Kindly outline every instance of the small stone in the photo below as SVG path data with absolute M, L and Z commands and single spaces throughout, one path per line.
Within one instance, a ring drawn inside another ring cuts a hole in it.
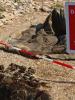
M 3 23 L 0 19 L 0 26 L 3 26 Z
M 7 77 L 5 76 L 3 80 L 3 84 L 4 83 L 9 85 L 13 83 L 13 79 L 11 77 Z
M 40 8 L 41 11 L 46 12 L 50 12 L 50 8 L 47 6 L 43 6 L 43 8 Z
M 35 74 L 35 70 L 30 67 L 29 66 L 27 73 L 31 74 L 29 75 Z
M 9 66 L 9 70 L 11 71 L 15 71 L 18 67 L 19 66 L 13 63 L 12 62 Z
M 63 53 L 67 50 L 66 49 L 64 45 L 56 45 L 52 48 L 52 52 L 57 53 Z
M 19 71 L 20 73 L 24 73 L 26 69 L 26 67 L 24 66 L 19 66 Z

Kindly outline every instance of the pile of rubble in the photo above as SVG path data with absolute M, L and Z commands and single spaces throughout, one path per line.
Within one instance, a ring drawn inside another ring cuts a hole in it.
M 66 36 L 65 38 L 66 32 L 65 19 L 64 15 L 64 11 L 62 9 L 58 10 L 57 9 L 53 9 L 52 11 L 47 17 L 44 23 L 42 25 L 41 23 L 37 25 L 32 25 L 29 29 L 22 32 L 20 37 L 18 38 L 17 39 L 15 43 L 15 41 L 10 43 L 17 45 L 18 44 L 20 48 L 21 43 L 22 44 L 24 44 L 24 46 L 29 48 L 29 50 L 34 51 L 45 53 L 54 53 L 52 52 L 60 53 L 65 52 L 66 46 L 65 42 L 66 40 Z
M 41 100 L 50 100 L 49 97 L 49 96 L 46 91 L 44 91 L 39 89 L 40 85 L 41 85 L 39 80 L 34 77 L 35 70 L 31 68 L 32 67 L 27 68 L 24 66 L 20 66 L 12 63 L 8 66 L 7 70 L 6 68 L 5 70 L 3 65 L 0 65 L 0 100 L 38 100 L 39 97 L 40 99 Z

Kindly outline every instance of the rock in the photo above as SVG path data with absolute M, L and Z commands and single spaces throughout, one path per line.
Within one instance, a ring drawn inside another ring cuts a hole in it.
M 30 86 L 36 89 L 37 88 L 40 86 L 39 81 L 38 82 L 35 78 L 35 80 L 31 79 L 31 80 L 27 82 L 29 86 Z
M 0 14 L 0 19 L 6 18 L 5 17 L 1 12 Z
M 13 63 L 11 63 L 8 68 L 7 70 L 14 71 L 18 69 L 19 67 L 19 66 Z
M 30 26 L 30 28 L 35 28 L 36 29 L 36 33 L 42 29 L 43 29 L 43 24 L 39 23 L 40 24 Z
M 44 7 L 39 9 L 44 12 L 48 12 L 49 14 L 50 10 L 50 7 L 46 6 L 42 6 Z
M 11 77 L 7 76 L 8 77 L 5 76 L 2 81 L 3 83 L 11 85 L 12 83 L 13 85 L 13 79 Z
M 20 73 L 24 73 L 26 69 L 26 67 L 24 66 L 20 66 L 13 63 L 12 62 L 9 66 L 9 70 L 11 71 L 15 71 L 15 70 L 19 69 L 19 71 Z
M 31 75 L 35 74 L 35 70 L 30 67 L 29 66 L 27 73 L 29 73 Z
M 6 20 L 10 20 L 14 18 L 14 15 L 11 13 L 3 12 L 3 16 L 5 16 Z
M 26 42 L 24 41 L 28 42 L 32 37 L 36 35 L 36 29 L 34 28 L 29 28 L 29 29 L 22 32 L 22 35 L 20 39 L 19 40 Z
M 36 40 L 37 38 L 38 43 L 41 44 L 46 45 L 44 44 L 48 45 L 48 43 L 51 47 L 51 45 L 55 45 L 57 43 L 58 39 L 54 36 L 49 34 L 49 35 L 44 32 L 44 30 L 40 30 L 37 34 L 38 34 Z
M 38 11 L 42 8 L 41 7 L 36 1 L 33 5 L 33 9 L 36 11 Z
M 24 73 L 26 71 L 26 67 L 24 66 L 19 66 L 20 71 L 19 69 L 20 74 L 21 73 Z
M 13 21 L 12 20 L 14 17 L 15 16 L 11 13 L 4 12 L 1 14 L 5 17 L 1 19 L 1 21 L 3 24 L 4 25 L 9 24 L 7 23 L 12 23 Z
M 38 31 L 36 32 L 36 28 L 30 27 L 29 30 L 23 31 L 21 36 L 17 41 L 18 45 L 20 43 L 21 45 L 21 43 L 29 48 L 30 48 L 31 51 L 36 51 L 44 53 L 51 52 L 52 47 L 58 42 L 58 41 L 57 37 L 52 34 L 47 34 L 42 27 L 42 24 L 40 28 L 37 28 Z
M 0 26 L 3 26 L 3 23 L 0 19 Z
M 65 45 L 56 45 L 52 48 L 52 52 L 55 53 L 65 53 L 66 49 Z

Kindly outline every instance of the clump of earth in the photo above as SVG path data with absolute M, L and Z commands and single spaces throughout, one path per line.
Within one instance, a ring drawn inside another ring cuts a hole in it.
M 42 90 L 39 89 L 39 88 L 41 85 L 40 81 L 36 78 L 34 77 L 35 71 L 34 69 L 30 67 L 28 68 L 24 67 L 26 66 L 22 66 L 12 63 L 7 67 L 9 68 L 4 69 L 4 66 L 2 65 L 0 65 L 0 100 L 38 100 L 39 97 L 40 99 L 41 100 L 51 100 L 49 95 L 46 91 Z

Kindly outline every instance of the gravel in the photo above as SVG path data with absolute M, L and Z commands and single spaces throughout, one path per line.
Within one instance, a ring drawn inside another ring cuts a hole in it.
M 51 62 L 46 61 L 41 59 L 39 60 L 31 59 L 24 57 L 20 55 L 9 53 L 5 52 L 1 50 L 0 51 L 0 65 L 4 65 L 5 66 L 5 70 L 9 65 L 9 64 L 14 63 L 18 65 L 25 66 L 28 68 L 30 67 L 35 69 L 36 71 L 37 72 L 33 75 L 37 78 L 42 82 L 42 86 L 40 88 L 41 90 L 45 90 L 49 92 L 48 93 L 52 96 L 50 97 L 54 99 L 52 100 L 59 100 L 57 99 L 64 100 L 62 99 L 67 100 L 74 100 L 75 98 L 74 94 L 75 92 L 75 80 L 74 82 L 75 78 L 75 70 L 72 70 L 59 65 L 56 65 Z M 75 61 L 62 61 L 66 63 L 74 66 L 75 65 Z M 58 55 L 62 55 L 61 54 L 59 54 L 55 56 L 59 57 L 58 56 Z M 72 99 L 69 99 L 70 98 Z

